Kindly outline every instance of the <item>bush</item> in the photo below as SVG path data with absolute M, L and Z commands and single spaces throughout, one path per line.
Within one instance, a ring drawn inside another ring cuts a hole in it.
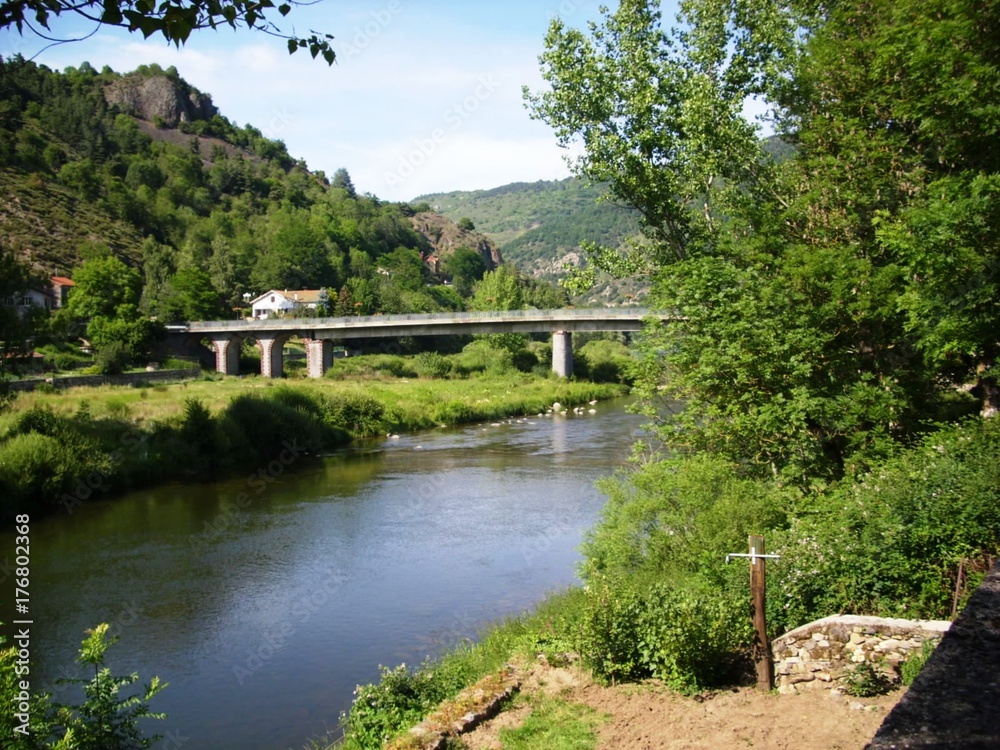
M 599 679 L 615 682 L 635 680 L 649 675 L 648 669 L 643 665 L 640 647 L 641 637 L 640 620 L 645 613 L 645 605 L 639 593 L 627 585 L 602 580 L 590 584 L 584 612 L 578 647 L 581 657 Z
M 387 741 L 404 729 L 420 721 L 430 710 L 447 697 L 447 693 L 429 670 L 410 671 L 404 663 L 393 669 L 383 667 L 379 682 L 358 687 L 351 709 L 341 719 L 342 726 L 357 746 L 366 750 L 380 750 Z
M 730 597 L 720 590 L 698 594 L 676 590 L 662 584 L 651 586 L 645 596 L 645 610 L 639 622 L 641 663 L 656 677 L 663 679 L 672 689 L 687 692 L 729 684 L 739 679 L 748 661 L 748 650 L 753 641 L 754 633 L 746 594 Z
M 223 443 L 229 460 L 236 463 L 269 460 L 280 454 L 289 443 L 315 450 L 328 442 L 324 439 L 330 435 L 329 429 L 322 420 L 323 405 L 303 394 L 299 394 L 289 389 L 277 388 L 267 396 L 246 393 L 235 396 L 221 413 L 219 421 Z
M 124 345 L 116 341 L 111 341 L 104 346 L 95 354 L 95 366 L 99 374 L 110 375 L 117 375 L 123 373 L 130 363 L 129 354 Z
M 634 379 L 631 373 L 633 359 L 627 347 L 619 341 L 607 340 L 593 340 L 588 342 L 575 353 L 575 369 L 578 375 L 585 377 L 595 382 L 614 382 L 631 384 Z
M 62 436 L 58 438 L 36 432 L 13 435 L 0 445 L 0 509 L 6 514 L 37 507 L 45 503 L 55 503 L 63 493 L 72 493 L 83 478 L 91 475 L 110 476 L 112 468 L 110 458 L 96 449 L 87 449 L 78 436 Z
M 350 377 L 373 378 L 413 378 L 418 377 L 417 369 L 403 356 L 382 354 L 384 355 L 366 355 L 337 359 L 332 367 L 324 375 L 332 379 L 342 379 Z
M 439 379 L 447 378 L 451 374 L 453 366 L 451 360 L 444 356 L 436 352 L 423 352 L 417 355 L 414 365 L 414 368 L 420 377 Z
M 369 437 L 383 433 L 385 428 L 384 419 L 384 406 L 374 398 L 360 394 L 337 394 L 328 399 L 326 407 L 326 420 L 329 425 L 335 428 L 360 437 Z
M 461 353 L 451 356 L 456 371 L 464 375 L 484 372 L 495 375 L 507 374 L 514 369 L 512 353 L 508 349 L 494 348 L 487 340 L 476 340 L 464 347 Z
M 874 697 L 888 693 L 892 688 L 892 681 L 874 665 L 868 662 L 864 662 L 851 667 L 847 672 L 844 680 L 846 692 L 855 697 Z
M 910 686 L 922 670 L 924 666 L 936 647 L 936 642 L 932 640 L 925 640 L 922 644 L 920 651 L 912 651 L 900 666 L 900 671 L 901 681 L 904 686 Z
M 730 683 L 737 680 L 744 671 L 753 634 L 745 592 L 731 597 L 720 591 L 696 594 L 661 583 L 638 588 L 635 584 L 620 579 L 598 578 L 588 586 L 588 599 L 580 633 L 579 652 L 597 677 L 614 682 L 634 680 L 650 676 L 659 678 L 676 691 L 689 692 Z
M 813 507 L 786 532 L 774 538 L 784 556 L 773 577 L 785 600 L 772 597 L 776 612 L 783 612 L 790 627 L 836 611 L 934 619 L 950 617 L 959 566 L 979 572 L 965 579 L 959 600 L 966 598 L 981 580 L 986 558 L 1000 549 L 1000 421 L 978 419 L 929 434 L 920 445 L 884 462 L 856 481 L 846 482 L 817 499 Z

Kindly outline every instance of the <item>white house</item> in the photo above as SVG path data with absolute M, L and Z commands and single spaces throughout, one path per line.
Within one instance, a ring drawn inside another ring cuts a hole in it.
M 65 304 L 68 292 L 74 285 L 73 281 L 65 277 L 54 276 L 50 277 L 50 286 L 46 288 L 34 287 L 24 292 L 16 294 L 0 299 L 0 304 L 6 307 L 16 307 L 19 315 L 25 314 L 30 307 L 34 306 L 49 310 L 60 308 Z
M 320 296 L 323 290 L 318 289 L 314 290 L 271 290 L 250 301 L 253 319 L 264 319 L 281 316 L 300 309 L 315 309 L 320 301 Z

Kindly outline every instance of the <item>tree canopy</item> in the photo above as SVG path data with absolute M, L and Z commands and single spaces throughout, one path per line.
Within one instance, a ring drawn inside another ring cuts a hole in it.
M 620 274 L 645 273 L 653 280 L 653 304 L 678 313 L 685 322 L 648 334 L 645 384 L 663 437 L 673 450 L 709 451 L 727 457 L 749 473 L 781 477 L 804 486 L 862 469 L 909 440 L 929 422 L 973 406 L 963 394 L 972 388 L 983 414 L 994 414 L 999 402 L 995 370 L 1000 324 L 998 249 L 997 88 L 1000 83 L 996 3 L 931 0 L 777 4 L 766 0 L 684 0 L 675 29 L 664 29 L 656 2 L 626 0 L 583 33 L 553 20 L 540 63 L 548 89 L 525 95 L 532 114 L 550 124 L 563 145 L 580 141 L 584 152 L 574 166 L 580 177 L 608 183 L 611 195 L 642 213 L 646 237 L 623 252 L 594 248 L 591 264 Z M 778 161 L 764 152 L 758 126 L 743 116 L 749 98 L 766 103 L 782 138 L 795 149 L 791 157 Z
M 309 4 L 293 0 L 286 0 L 277 5 L 270 0 L 122 0 L 3 0 L 0 4 L 0 29 L 15 28 L 21 35 L 27 31 L 49 41 L 73 41 L 49 36 L 58 33 L 57 20 L 63 16 L 77 16 L 94 23 L 95 27 L 112 26 L 142 33 L 145 38 L 157 35 L 178 46 L 186 42 L 193 30 L 215 29 L 221 26 L 256 31 L 284 39 L 291 54 L 302 48 L 307 49 L 313 58 L 320 56 L 329 64 L 333 65 L 336 55 L 331 45 L 332 35 L 313 31 L 306 38 L 284 33 L 275 22 L 276 17 L 283 18 L 290 14 L 294 6 Z

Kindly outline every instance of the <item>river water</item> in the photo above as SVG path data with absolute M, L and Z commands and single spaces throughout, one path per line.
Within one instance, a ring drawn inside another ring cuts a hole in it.
M 61 515 L 32 523 L 31 610 L 35 684 L 64 699 L 70 689 L 53 683 L 60 676 L 82 676 L 73 662 L 85 629 L 106 621 L 121 641 L 109 652 L 109 665 L 117 671 L 159 676 L 170 686 L 153 700 L 153 708 L 170 716 L 147 726 L 168 736 L 157 747 L 190 750 L 298 750 L 310 738 L 335 727 L 357 684 L 376 679 L 379 665 L 415 664 L 474 634 L 483 623 L 528 609 L 548 592 L 573 584 L 581 536 L 595 521 L 604 500 L 593 483 L 623 463 L 639 431 L 639 418 L 625 413 L 621 404 L 598 404 L 595 415 L 540 418 L 435 431 L 387 439 L 318 460 L 286 456 L 290 465 L 273 464 L 249 483 L 247 477 L 208 484 L 167 486 L 77 508 L 72 516 Z M 13 538 L 4 532 L 0 542 L 13 552 Z

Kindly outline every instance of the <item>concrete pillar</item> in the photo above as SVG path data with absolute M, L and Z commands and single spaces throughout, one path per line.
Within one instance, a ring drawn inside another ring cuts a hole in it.
M 257 336 L 257 343 L 261 353 L 261 377 L 279 378 L 283 376 L 283 347 L 289 338 L 289 334 L 262 334 Z
M 307 362 L 307 375 L 312 378 L 322 378 L 325 373 L 333 364 L 333 342 L 328 339 L 314 339 L 304 338 Z
M 231 334 L 212 334 L 210 337 L 213 343 L 215 353 L 216 371 L 226 375 L 239 375 L 239 357 L 242 340 Z
M 570 377 L 573 373 L 572 344 L 572 337 L 570 332 L 564 331 L 557 331 L 553 333 L 552 344 L 552 371 L 561 377 Z

